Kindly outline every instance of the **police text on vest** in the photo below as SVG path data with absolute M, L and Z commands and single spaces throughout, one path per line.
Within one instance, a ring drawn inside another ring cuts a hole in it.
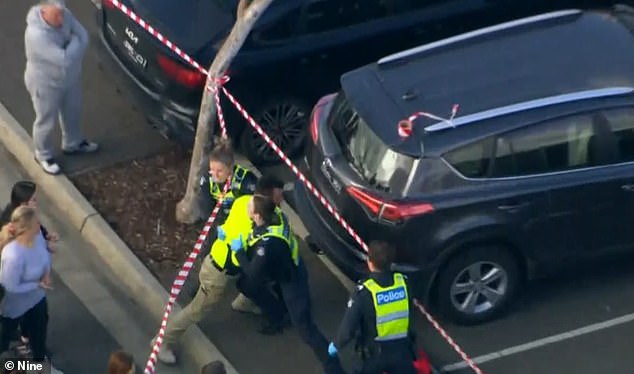
M 406 298 L 406 292 L 404 287 L 399 287 L 399 288 L 391 290 L 384 291 L 376 294 L 376 300 L 378 305 L 380 305 L 393 302 L 400 301 Z

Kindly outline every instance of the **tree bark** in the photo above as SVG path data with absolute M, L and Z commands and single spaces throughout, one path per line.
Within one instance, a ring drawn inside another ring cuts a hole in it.
M 187 186 L 185 195 L 176 208 L 176 220 L 182 223 L 192 224 L 206 218 L 200 188 L 200 179 L 207 176 L 207 155 L 213 145 L 213 137 L 217 120 L 217 112 L 212 91 L 205 87 L 201 104 L 192 156 L 190 163 Z M 208 71 L 207 87 L 213 85 L 213 78 L 223 76 L 244 43 L 251 30 L 261 15 L 269 6 L 273 0 L 241 0 L 238 8 L 242 14 L 238 17 L 229 35 L 218 52 Z M 244 11 L 246 4 L 249 4 Z

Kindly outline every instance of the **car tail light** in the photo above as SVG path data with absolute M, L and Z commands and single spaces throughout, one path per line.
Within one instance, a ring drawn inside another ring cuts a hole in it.
M 162 55 L 158 55 L 157 58 L 158 63 L 165 75 L 172 80 L 188 88 L 197 88 L 203 86 L 206 78 L 203 74 L 196 70 L 188 68 L 166 56 Z
M 114 4 L 113 4 L 111 0 L 102 0 L 102 4 L 105 8 L 110 9 L 114 9 L 116 8 Z
M 316 106 L 314 110 L 313 111 L 310 126 L 310 133 L 314 144 L 317 144 L 318 137 L 319 121 L 319 117 L 321 113 L 322 109 L 322 106 Z
M 348 193 L 356 200 L 360 203 L 376 217 L 382 219 L 395 222 L 415 216 L 432 212 L 434 209 L 430 203 L 424 202 L 418 202 L 414 203 L 408 202 L 401 203 L 395 202 L 385 201 L 359 188 L 352 186 L 346 188 Z
M 320 116 L 323 110 L 323 106 L 328 102 L 334 99 L 337 94 L 330 94 L 320 98 L 314 108 L 311 116 L 310 127 L 310 133 L 314 144 L 318 144 L 317 143 L 319 132 L 319 124 L 321 120 Z

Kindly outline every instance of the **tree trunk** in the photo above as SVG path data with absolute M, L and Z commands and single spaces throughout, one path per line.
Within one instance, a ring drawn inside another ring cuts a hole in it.
M 217 109 L 214 101 L 213 92 L 205 88 L 201 104 L 193 152 L 191 159 L 185 196 L 176 206 L 176 218 L 179 222 L 191 224 L 207 217 L 203 216 L 209 212 L 204 212 L 200 186 L 200 179 L 208 175 L 207 155 L 213 146 L 213 137 L 217 119 Z M 208 71 L 207 86 L 212 86 L 214 77 L 222 77 L 241 48 L 254 25 L 273 0 L 241 0 L 239 8 L 241 13 L 233 27 L 231 32 L 218 52 Z M 249 3 L 248 7 L 244 6 Z

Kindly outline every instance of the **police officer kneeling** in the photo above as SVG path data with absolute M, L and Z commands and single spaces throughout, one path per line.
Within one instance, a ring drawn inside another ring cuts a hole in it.
M 415 359 L 414 340 L 410 323 L 411 297 L 404 275 L 389 270 L 394 258 L 394 248 L 386 242 L 375 241 L 369 244 L 368 257 L 368 266 L 371 273 L 368 279 L 360 283 L 348 302 L 348 306 L 336 338 L 329 346 L 328 352 L 332 356 L 336 356 L 338 349 L 342 349 L 356 336 L 360 335 L 362 352 L 364 362 L 360 374 L 417 374 L 413 363 Z
M 306 268 L 298 254 L 298 243 L 291 231 L 285 215 L 280 212 L 272 198 L 255 194 L 248 205 L 249 214 L 254 224 L 253 229 L 246 239 L 234 240 L 231 246 L 240 264 L 242 276 L 238 282 L 238 289 L 258 304 L 269 321 L 267 327 L 270 332 L 281 332 L 283 326 L 284 308 L 267 286 L 271 282 L 279 284 L 283 300 L 291 320 L 303 341 L 311 348 L 327 374 L 344 374 L 338 358 L 328 356 L 328 341 L 315 325 L 312 316 L 307 274 Z

